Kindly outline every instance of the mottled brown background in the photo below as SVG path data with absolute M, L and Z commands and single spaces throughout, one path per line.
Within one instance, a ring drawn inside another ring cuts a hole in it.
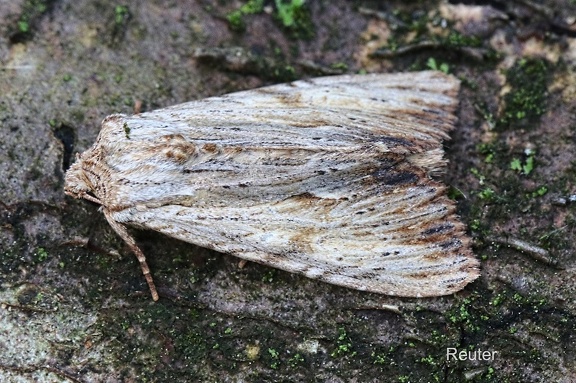
M 308 1 L 290 26 L 270 0 L 261 11 L 236 18 L 245 1 L 206 1 L 0 0 L 0 381 L 13 382 L 439 382 L 576 382 L 576 258 L 575 251 L 576 175 L 576 1 L 482 1 L 452 2 Z M 153 303 L 134 257 L 92 204 L 63 196 L 63 174 L 77 153 L 93 143 L 103 117 L 111 113 L 142 111 L 209 96 L 299 78 L 333 73 L 384 72 L 426 69 L 435 65 L 463 79 L 459 124 L 446 148 L 451 164 L 445 178 L 475 241 L 475 252 L 482 261 L 482 276 L 458 295 L 434 299 L 400 299 L 349 290 L 253 264 L 240 269 L 236 258 L 214 253 L 149 232 L 135 232 L 151 266 L 162 299 Z M 446 347 L 499 352 L 493 361 L 446 361 Z

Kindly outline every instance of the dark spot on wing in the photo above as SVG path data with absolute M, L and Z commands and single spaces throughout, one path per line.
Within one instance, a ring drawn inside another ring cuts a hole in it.
M 422 110 L 426 113 L 427 113 L 439 115 L 443 114 L 443 112 L 439 110 L 433 109 L 428 109 L 426 108 Z
M 376 181 L 381 184 L 391 186 L 395 186 L 415 183 L 419 179 L 418 175 L 412 172 L 403 170 L 397 170 L 393 168 L 387 168 L 385 169 L 380 169 L 374 172 L 373 175 Z
M 425 230 L 421 233 L 424 236 L 431 236 L 436 234 L 440 234 L 445 232 L 450 231 L 454 228 L 454 224 L 447 222 L 449 223 L 445 223 L 431 227 Z
M 383 103 L 388 102 L 388 100 L 380 98 L 372 97 L 370 97 L 371 102 L 372 101 L 383 102 L 385 102 Z
M 372 141 L 383 143 L 391 147 L 401 146 L 410 147 L 414 146 L 414 143 L 409 140 L 401 138 L 391 137 L 386 137 L 380 136 L 375 139 Z
M 457 238 L 452 238 L 454 239 L 440 243 L 439 246 L 441 248 L 444 250 L 448 250 L 448 249 L 461 246 L 461 241 Z
M 301 194 L 290 197 L 292 199 L 303 201 L 314 201 L 319 199 L 320 198 L 308 192 L 304 192 L 306 193 L 301 193 Z

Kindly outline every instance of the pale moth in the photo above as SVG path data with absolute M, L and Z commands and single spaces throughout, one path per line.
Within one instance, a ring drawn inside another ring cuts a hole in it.
M 459 81 L 453 77 L 436 71 L 410 73 L 335 76 L 305 80 L 224 95 L 130 116 L 116 114 L 106 118 L 94 145 L 79 156 L 65 176 L 65 194 L 97 203 L 111 226 L 137 256 L 154 300 L 158 295 L 143 253 L 127 230 L 127 226 L 158 231 L 171 237 L 241 258 L 338 285 L 383 294 L 410 297 L 440 296 L 456 292 L 479 276 L 479 263 L 472 253 L 465 228 L 455 213 L 455 203 L 446 196 L 446 186 L 430 177 L 445 169 L 442 142 L 454 127 Z

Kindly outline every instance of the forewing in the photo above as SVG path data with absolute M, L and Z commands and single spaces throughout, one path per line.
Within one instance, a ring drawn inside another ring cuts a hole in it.
M 272 86 L 183 104 L 133 116 L 111 116 L 105 120 L 97 143 L 93 149 L 83 154 L 85 160 L 95 156 L 98 163 L 108 167 L 104 170 L 115 184 L 129 186 L 112 189 L 104 185 L 108 205 L 115 208 L 142 203 L 151 203 L 158 198 L 159 184 L 164 199 L 179 198 L 184 194 L 221 185 L 229 188 L 251 186 L 257 193 L 259 187 L 268 188 L 273 194 L 286 195 L 300 191 L 288 186 L 300 180 L 317 177 L 329 165 L 335 164 L 331 169 L 341 170 L 349 166 L 388 166 L 410 156 L 429 172 L 442 168 L 441 141 L 453 127 L 459 81 L 438 72 L 420 72 L 416 73 L 355 76 L 335 76 Z M 158 178 L 157 182 L 147 182 L 152 171 Z M 275 193 L 272 189 L 275 185 L 283 189 Z
M 118 222 L 159 231 L 176 238 L 243 258 L 347 287 L 400 296 L 432 296 L 453 293 L 478 276 L 478 270 L 462 225 L 454 214 L 454 204 L 445 195 L 444 187 L 429 178 L 430 173 L 443 168 L 441 142 L 453 126 L 458 81 L 433 71 L 414 74 L 329 77 L 264 88 L 198 101 L 135 116 L 114 116 L 105 121 L 96 149 L 114 186 L 101 190 L 112 218 Z
M 444 190 L 441 185 L 431 182 L 424 185 L 410 184 L 395 187 L 386 192 L 379 188 L 357 190 L 346 198 L 332 199 L 318 198 L 311 194 L 290 197 L 282 201 L 246 207 L 221 207 L 203 208 L 168 205 L 144 211 L 129 209 L 114 214 L 114 218 L 121 222 L 159 231 L 176 238 L 253 261 L 351 288 L 401 296 L 432 296 L 448 294 L 458 290 L 477 277 L 477 262 L 473 257 L 462 225 L 455 216 L 453 203 L 444 196 Z

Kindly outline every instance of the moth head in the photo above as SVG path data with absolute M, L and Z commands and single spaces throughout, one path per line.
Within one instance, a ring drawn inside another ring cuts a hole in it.
M 94 185 L 84 170 L 85 163 L 81 156 L 77 154 L 77 161 L 66 171 L 64 190 L 66 194 L 78 199 L 83 198 L 101 205 L 102 204 L 100 200 L 92 195 L 94 193 L 95 189 Z

